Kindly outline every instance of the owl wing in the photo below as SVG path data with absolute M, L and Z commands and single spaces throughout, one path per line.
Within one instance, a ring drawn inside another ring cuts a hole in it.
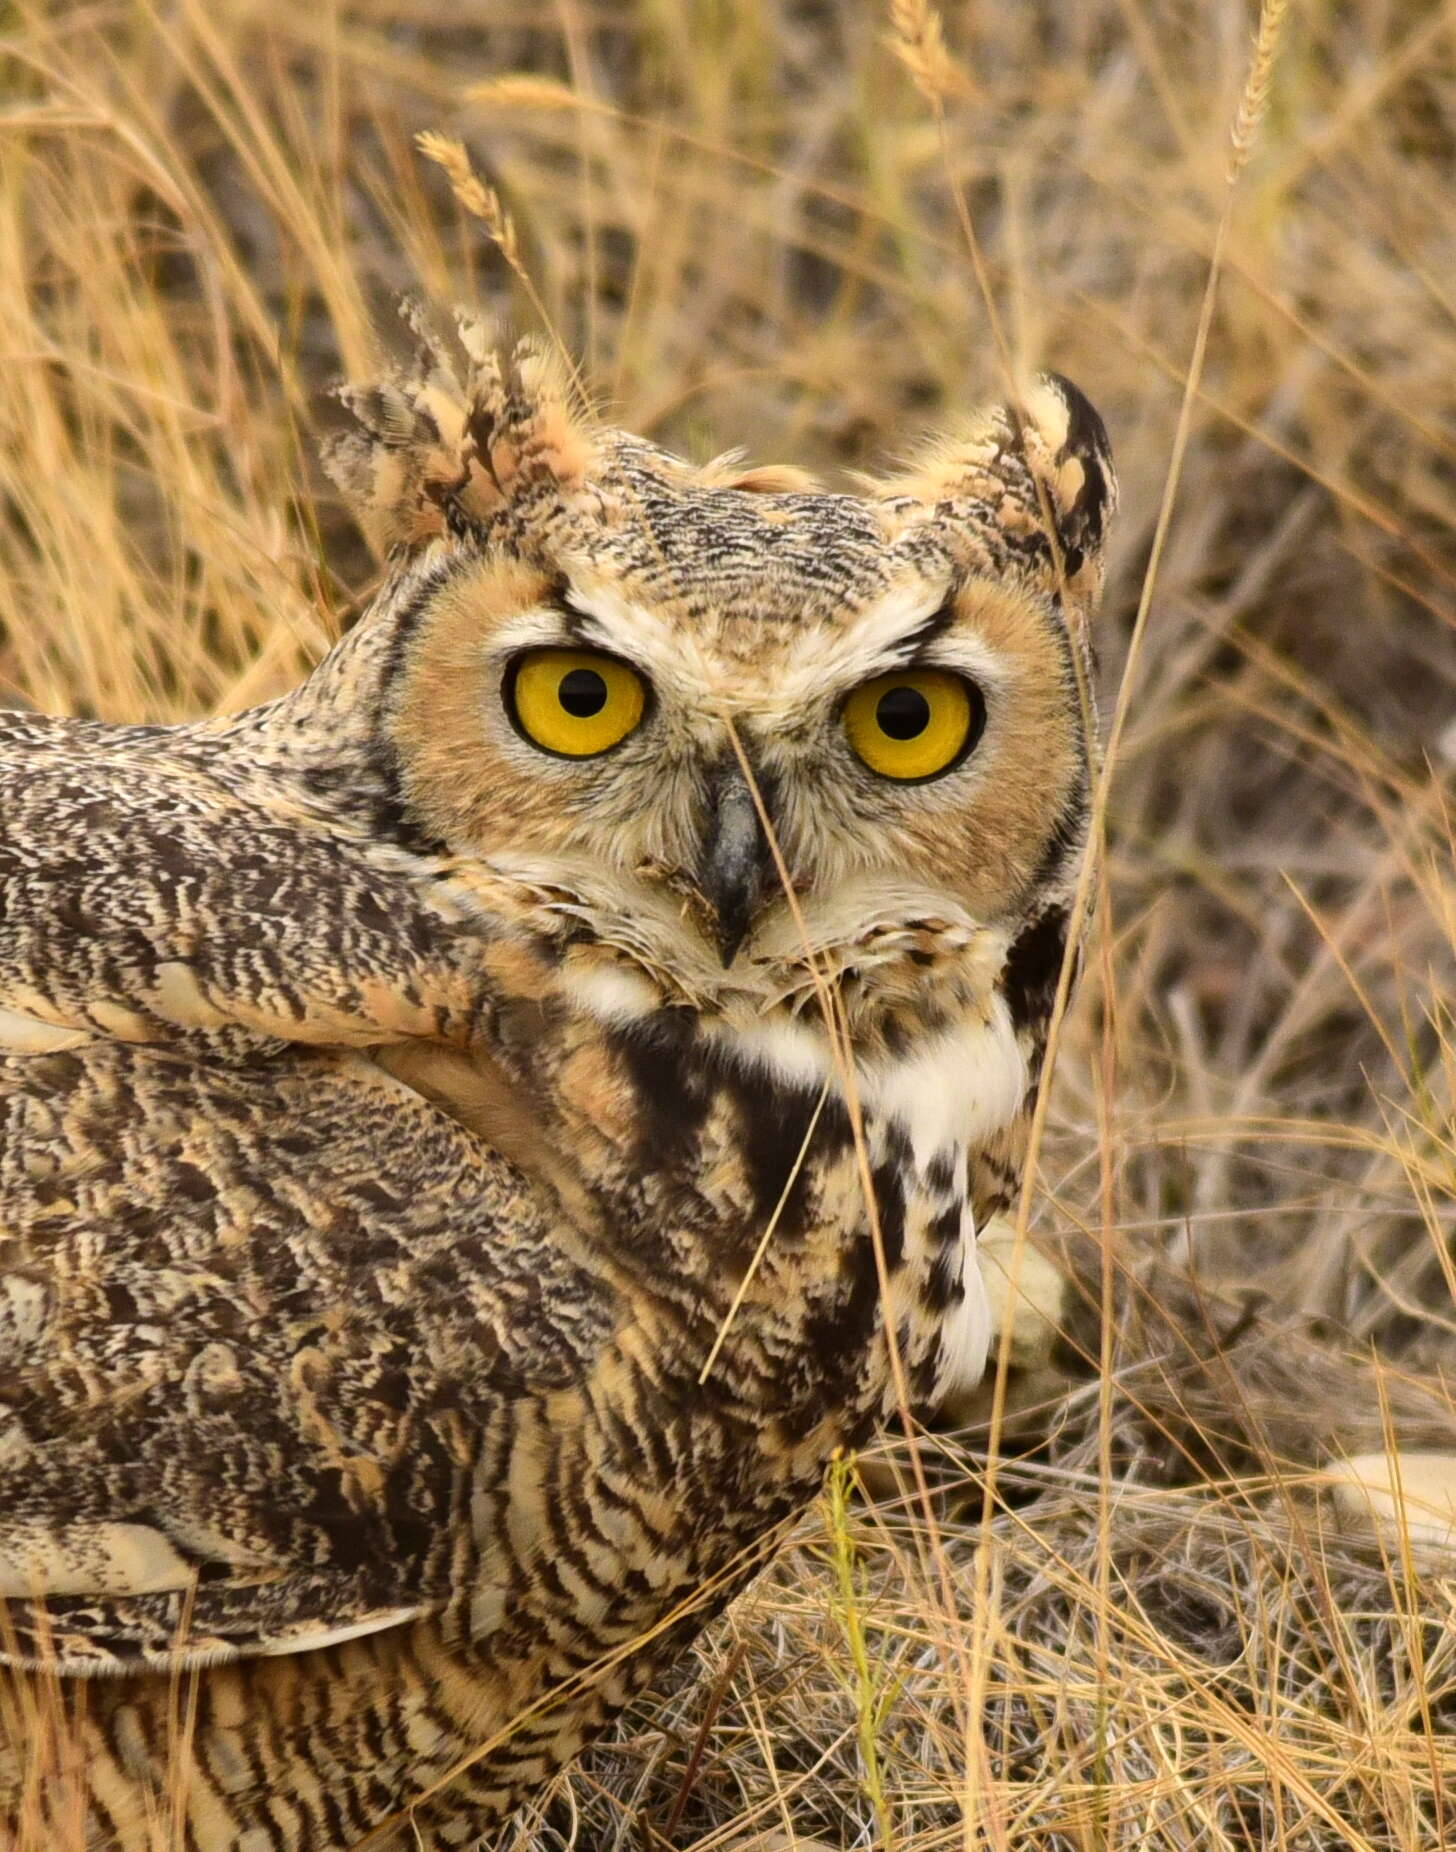
M 0 1627 L 0 1658 L 72 1671 L 169 1666 L 312 1648 L 467 1603 L 505 1564 L 548 1544 L 549 1456 L 541 1410 L 572 1432 L 580 1384 L 613 1326 L 613 1305 L 567 1250 L 553 1209 L 513 1166 L 359 1054 L 294 1050 L 265 1064 L 203 1064 L 151 1046 L 104 1041 L 33 1058 L 0 1057 Z
M 20 1053 L 54 1051 L 97 1036 L 143 1044 L 188 1043 L 219 1059 L 282 1044 L 365 1047 L 423 1037 L 458 1043 L 467 1040 L 490 985 L 492 922 L 464 876 L 446 865 L 337 828 L 262 781 L 234 790 L 199 760 L 171 758 L 141 730 L 94 728 L 0 714 L 0 1047 Z

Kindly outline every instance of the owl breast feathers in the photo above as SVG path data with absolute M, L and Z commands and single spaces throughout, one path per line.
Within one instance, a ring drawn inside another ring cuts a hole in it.
M 1095 754 L 1088 627 L 1115 490 L 1103 426 L 1077 390 L 1052 375 L 854 495 L 728 457 L 699 467 L 591 418 L 544 349 L 527 342 L 502 361 L 469 321 L 455 346 L 425 338 L 416 364 L 343 396 L 355 423 L 328 459 L 389 565 L 371 610 L 303 685 L 274 704 L 219 721 L 161 729 L 0 714 L 0 1646 L 17 1679 L 60 1673 L 74 1756 L 0 1742 L 0 1824 L 55 1803 L 95 1847 L 141 1852 L 159 1818 L 183 1819 L 196 1852 L 325 1852 L 357 1843 L 463 1847 L 576 1750 L 751 1576 L 838 1446 L 852 1447 L 903 1400 L 923 1409 L 975 1383 L 988 1339 L 974 1239 L 1012 1200 L 1085 838 Z M 198 1672 L 185 1745 L 171 1675 Z

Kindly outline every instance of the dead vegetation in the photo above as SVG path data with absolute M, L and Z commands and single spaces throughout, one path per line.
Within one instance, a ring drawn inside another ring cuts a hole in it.
M 363 366 L 405 289 L 552 326 L 626 423 L 702 456 L 731 444 L 834 471 L 884 457 L 1031 364 L 1052 363 L 1087 388 L 1111 425 L 1125 494 L 1103 633 L 1107 712 L 1124 690 L 1088 973 L 1065 1030 L 1030 1222 L 1075 1277 L 1057 1349 L 1007 1377 L 978 1429 L 925 1442 L 935 1497 L 857 1501 L 842 1480 L 771 1575 L 704 1642 L 691 1665 L 503 1839 L 516 1852 L 736 1845 L 792 1830 L 840 1847 L 1397 1849 L 1456 1844 L 1452 1558 L 1338 1507 L 1319 1473 L 1351 1452 L 1448 1445 L 1452 1422 L 1456 687 L 1456 14 L 1435 0 L 1300 0 L 1286 8 L 1096 0 L 1082 7 L 626 0 L 460 1 L 18 4 L 0 40 L 0 697 L 116 719 L 175 717 L 262 700 L 300 675 L 348 620 L 374 569 L 312 460 L 330 379 Z M 414 149 L 422 129 L 469 149 L 483 213 Z

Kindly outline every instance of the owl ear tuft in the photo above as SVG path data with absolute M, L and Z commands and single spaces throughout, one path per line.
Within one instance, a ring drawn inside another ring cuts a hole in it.
M 1107 433 L 1101 418 L 1081 391 L 1058 373 L 1039 374 L 1018 403 L 989 409 L 958 435 L 938 439 L 905 472 L 876 486 L 878 497 L 905 507 L 931 508 L 951 533 L 959 534 L 970 568 L 1029 578 L 1066 600 L 1074 616 L 1083 614 L 1094 604 L 1101 585 L 1106 535 L 1118 494 Z
M 454 340 L 439 331 L 419 304 L 406 303 L 403 314 L 419 340 L 414 358 L 367 383 L 342 385 L 335 394 L 353 420 L 353 428 L 324 442 L 323 466 L 352 504 L 371 541 L 382 554 L 412 550 L 441 537 L 481 539 L 493 525 L 571 493 L 589 472 L 596 452 L 592 424 L 565 367 L 545 345 L 527 336 L 502 361 L 482 323 L 466 314 L 458 315 Z
M 1117 501 L 1117 482 L 1107 430 L 1100 415 L 1079 388 L 1057 372 L 1039 374 L 1021 409 L 1022 444 L 1034 477 L 1044 492 L 1057 539 L 1062 571 L 1069 583 L 1077 579 L 1089 562 L 1096 567 L 1099 585 L 1107 529 Z

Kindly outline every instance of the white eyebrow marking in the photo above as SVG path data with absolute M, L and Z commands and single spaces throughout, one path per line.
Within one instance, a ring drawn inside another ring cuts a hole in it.
M 840 640 L 852 642 L 857 648 L 876 651 L 882 657 L 905 648 L 920 630 L 943 609 L 951 592 L 951 579 L 947 576 L 941 583 L 929 586 L 923 581 L 913 585 L 896 587 L 858 612 L 849 613 Z
M 942 610 L 953 585 L 949 574 L 895 585 L 860 610 L 846 609 L 838 622 L 821 621 L 789 634 L 783 654 L 772 650 L 772 688 L 746 686 L 742 661 L 723 662 L 712 648 L 712 633 L 703 636 L 626 595 L 615 584 L 580 573 L 573 578 L 570 604 L 583 620 L 582 639 L 625 654 L 661 686 L 679 688 L 700 699 L 705 692 L 716 696 L 726 711 L 789 711 L 822 696 L 827 687 L 842 688 L 903 663 L 918 631 Z

